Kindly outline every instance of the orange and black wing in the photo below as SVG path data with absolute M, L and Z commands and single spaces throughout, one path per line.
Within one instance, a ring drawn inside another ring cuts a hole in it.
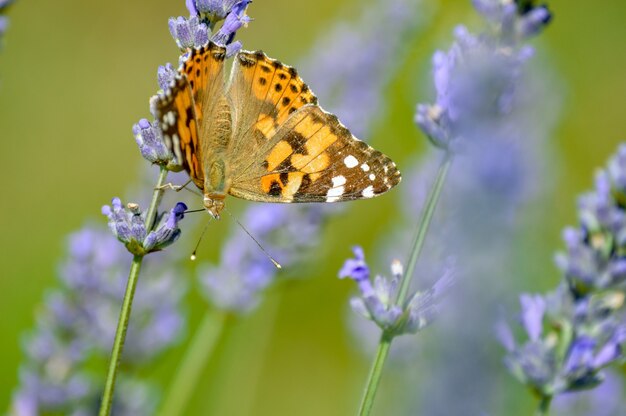
M 176 157 L 177 164 L 181 165 L 187 171 L 194 182 L 199 188 L 203 189 L 204 177 L 203 162 L 211 148 L 204 143 L 210 135 L 212 123 L 216 118 L 218 103 L 224 96 L 224 85 L 223 70 L 225 55 L 225 48 L 210 42 L 205 46 L 191 50 L 185 54 L 177 75 L 168 89 L 158 96 L 155 105 L 156 116 L 160 123 L 165 142 Z
M 395 164 L 389 158 L 353 136 L 339 121 L 336 116 L 322 110 L 319 106 L 309 104 L 299 109 L 284 123 L 275 132 L 253 157 L 256 164 L 233 174 L 230 194 L 245 199 L 268 202 L 333 202 L 375 197 L 387 191 L 400 182 L 401 176 Z

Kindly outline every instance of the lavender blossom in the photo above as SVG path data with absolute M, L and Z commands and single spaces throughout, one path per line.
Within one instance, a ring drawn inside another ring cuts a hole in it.
M 138 123 L 133 126 L 133 133 L 138 146 L 142 155 L 146 160 L 159 165 L 166 166 L 173 160 L 173 156 L 163 140 L 162 132 L 157 121 L 151 123 L 145 119 L 141 119 Z M 165 78 L 166 74 L 163 74 L 163 78 Z
M 402 409 L 406 413 L 422 413 L 431 415 L 502 413 L 498 399 L 501 395 L 503 373 L 492 357 L 497 354 L 497 346 L 484 343 L 491 336 L 490 321 L 509 292 L 511 281 L 515 282 L 511 262 L 515 253 L 512 244 L 525 204 L 549 186 L 543 162 L 549 152 L 547 145 L 558 106 L 555 84 L 546 79 L 546 72 L 540 75 L 532 67 L 533 50 L 526 42 L 528 36 L 512 35 L 508 29 L 525 17 L 513 9 L 514 13 L 503 16 L 514 21 L 497 21 L 490 15 L 481 34 L 472 34 L 462 25 L 454 30 L 455 40 L 448 50 L 435 52 L 433 59 L 433 82 L 436 98 L 432 103 L 418 105 L 416 122 L 435 147 L 425 154 L 412 173 L 405 175 L 408 193 L 405 206 L 407 220 L 413 221 L 417 212 L 423 208 L 427 193 L 424 184 L 433 183 L 441 149 L 455 154 L 431 228 L 434 232 L 428 237 L 416 274 L 430 276 L 451 255 L 462 265 L 456 273 L 455 284 L 441 306 L 444 311 L 428 340 L 437 351 L 409 369 L 413 372 L 435 375 L 421 389 L 410 409 Z M 410 237 L 400 230 L 388 240 L 408 243 Z M 500 9 L 513 2 L 494 0 L 488 3 Z M 406 250 L 396 245 L 388 244 L 396 256 Z M 449 391 L 455 391 L 455 400 L 449 400 Z
M 626 246 L 626 215 L 623 205 L 626 187 L 626 145 L 621 145 L 616 154 L 609 162 L 606 168 L 597 172 L 594 191 L 584 194 L 578 202 L 580 228 L 567 227 L 562 235 L 566 245 L 566 251 L 557 254 L 556 261 L 574 292 L 581 296 L 594 291 L 610 289 L 626 290 L 626 261 L 623 257 L 623 251 Z
M 603 381 L 602 369 L 614 362 L 623 358 L 622 349 L 626 339 L 626 326 L 614 312 L 623 306 L 624 298 L 623 293 L 602 294 L 576 300 L 566 287 L 560 287 L 557 291 L 544 297 L 524 295 L 520 298 L 522 309 L 522 322 L 528 337 L 528 341 L 518 346 L 512 336 L 511 331 L 505 323 L 499 323 L 498 336 L 508 352 L 505 362 L 511 373 L 521 382 L 527 385 L 534 391 L 545 397 L 552 397 L 558 394 L 594 387 Z
M 251 20 L 245 13 L 247 7 L 251 0 L 245 0 L 239 2 L 233 7 L 226 17 L 222 26 L 210 39 L 218 44 L 227 45 L 227 56 L 231 56 L 237 52 L 241 48 L 241 44 L 238 42 L 233 43 L 233 40 L 237 31 L 241 28 L 246 26 Z
M 501 46 L 495 38 L 473 35 L 462 25 L 455 29 L 456 42 L 448 52 L 436 52 L 433 58 L 434 83 L 438 93 L 435 104 L 418 104 L 415 120 L 434 145 L 444 148 L 469 144 L 485 138 L 508 133 L 503 122 L 516 104 L 516 88 L 520 81 L 523 67 L 534 51 L 529 47 L 513 45 Z M 482 123 L 475 123 L 475 119 L 480 119 Z
M 43 307 L 37 317 L 36 328 L 23 340 L 26 359 L 20 369 L 20 385 L 13 398 L 12 415 L 26 416 L 55 412 L 76 415 L 95 413 L 102 389 L 102 381 L 91 372 L 87 363 L 109 358 L 130 261 L 128 254 L 106 230 L 88 227 L 70 236 L 68 244 L 68 256 L 59 269 L 60 287 L 48 293 Z M 134 306 L 135 319 L 130 324 L 123 358 L 126 365 L 138 366 L 149 361 L 173 344 L 181 333 L 184 321 L 179 307 L 185 288 L 178 275 L 162 267 L 160 255 L 154 255 L 155 262 L 147 264 L 145 279 L 141 280 Z M 145 382 L 123 377 L 120 391 L 113 408 L 120 414 L 150 414 L 156 399 L 148 391 Z
M 191 15 L 200 15 L 202 18 L 211 22 L 217 22 L 226 18 L 233 10 L 236 7 L 240 8 L 248 5 L 251 1 L 231 0 L 186 0 L 186 5 Z
M 389 336 L 393 337 L 407 333 L 415 333 L 432 323 L 438 311 L 437 303 L 452 281 L 452 272 L 449 268 L 440 280 L 430 289 L 424 292 L 414 292 L 403 305 L 397 304 L 397 297 L 398 285 L 404 274 L 402 264 L 396 260 L 392 262 L 391 267 L 392 279 L 378 275 L 371 282 L 369 268 L 365 262 L 363 250 L 361 247 L 353 247 L 355 258 L 346 260 L 339 273 L 339 278 L 349 277 L 357 282 L 361 295 L 350 300 L 353 311 L 374 322 Z
M 552 14 L 546 4 L 538 5 L 534 5 L 534 0 L 516 0 L 512 1 L 500 0 L 472 0 L 473 6 L 503 34 L 503 39 L 513 41 L 536 35 L 552 20 Z
M 120 199 L 116 197 L 112 199 L 112 206 L 104 205 L 101 213 L 109 218 L 109 227 L 113 233 L 126 247 L 133 255 L 144 255 L 151 252 L 161 250 L 176 241 L 180 235 L 181 231 L 178 227 L 178 222 L 184 218 L 184 213 L 188 207 L 180 201 L 166 216 L 164 212 L 158 221 L 153 231 L 147 232 L 147 228 L 144 217 L 141 212 L 138 204 L 129 203 L 126 209 L 123 207 Z
M 626 146 L 622 145 L 615 156 L 609 162 L 607 168 L 598 172 L 594 191 L 583 195 L 579 201 L 580 228 L 567 227 L 563 233 L 568 252 L 557 254 L 556 263 L 565 276 L 556 294 L 546 297 L 547 310 L 543 327 L 556 329 L 538 336 L 536 330 L 528 342 L 519 347 L 512 343 L 509 335 L 500 336 L 508 352 L 506 363 L 512 373 L 518 380 L 546 397 L 580 389 L 592 388 L 603 381 L 602 368 L 625 359 L 622 351 L 626 342 L 626 328 L 623 311 L 625 294 L 623 261 L 621 257 L 623 241 L 624 208 L 622 203 L 624 168 L 626 164 Z M 522 306 L 524 316 L 534 309 L 535 321 L 545 313 L 526 302 Z M 543 351 L 542 357 L 536 354 L 537 349 Z
M 200 47 L 208 42 L 209 36 L 209 31 L 207 25 L 201 22 L 197 16 L 192 16 L 188 19 L 183 17 L 170 18 L 168 24 L 170 32 L 180 49 L 184 51 L 188 48 Z
M 170 18 L 169 26 L 172 36 L 181 50 L 200 47 L 206 44 L 210 38 L 215 43 L 226 46 L 228 58 L 241 49 L 241 42 L 233 42 L 237 31 L 248 24 L 251 20 L 246 14 L 246 10 L 251 0 L 232 1 L 228 0 L 187 0 L 186 4 L 191 16 L 187 18 L 182 17 Z M 222 20 L 222 25 L 219 30 L 215 30 L 215 25 Z
M 208 300 L 219 308 L 233 312 L 248 312 L 257 306 L 262 291 L 275 282 L 280 277 L 280 273 L 267 256 L 243 230 L 236 229 L 233 234 L 223 246 L 220 265 L 201 267 L 200 281 Z M 318 231 L 323 218 L 320 207 L 301 209 L 292 206 L 267 204 L 253 207 L 247 211 L 242 222 L 252 235 L 256 237 L 264 248 L 284 267 L 291 265 L 302 259 L 301 255 L 316 244 Z
M 159 66 L 157 73 L 157 76 L 159 87 L 164 91 L 170 88 L 175 78 L 178 73 L 172 64 L 168 63 L 163 66 Z

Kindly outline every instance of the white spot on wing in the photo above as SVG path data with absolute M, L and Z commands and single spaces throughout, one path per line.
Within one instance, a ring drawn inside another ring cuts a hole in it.
M 374 192 L 373 187 L 372 185 L 369 186 L 362 190 L 362 196 L 366 198 L 371 198 L 374 196 Z
M 370 169 L 369 165 L 367 163 L 363 163 L 361 166 L 361 168 L 364 172 L 368 172 Z
M 327 193 L 326 201 L 329 202 L 334 202 L 340 199 L 344 192 L 344 186 L 340 186 L 338 187 L 334 187 L 329 189 Z
M 345 185 L 346 181 L 346 179 L 344 176 L 340 175 L 339 176 L 333 177 L 332 180 L 333 184 L 333 188 L 343 186 L 341 185 Z
M 353 155 L 347 155 L 344 160 L 344 164 L 349 168 L 353 168 L 358 165 L 359 162 L 358 161 Z
M 171 111 L 169 111 L 165 116 L 165 121 L 169 124 L 167 125 L 173 126 L 175 123 L 175 116 L 173 112 Z
M 177 134 L 173 134 L 172 138 L 173 144 L 173 148 L 174 152 L 177 162 L 177 164 L 181 165 L 183 161 L 183 158 L 182 153 L 180 147 L 180 139 L 178 135 Z
M 373 179 L 374 181 L 376 177 L 375 174 L 372 173 L 369 175 L 369 179 L 373 181 Z

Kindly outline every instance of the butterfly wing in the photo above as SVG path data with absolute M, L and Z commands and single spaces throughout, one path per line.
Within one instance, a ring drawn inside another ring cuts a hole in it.
M 230 116 L 219 111 L 225 97 L 223 69 L 226 49 L 210 42 L 205 46 L 191 50 L 185 55 L 172 85 L 158 97 L 155 104 L 156 116 L 160 122 L 165 142 L 175 156 L 178 164 L 183 166 L 198 187 L 203 190 L 204 178 L 203 160 L 209 157 L 214 147 L 207 138 L 216 136 L 214 131 L 226 122 L 230 125 Z
M 337 117 L 322 110 L 317 104 L 317 99 L 293 68 L 284 65 L 260 52 L 241 51 L 235 58 L 228 95 L 233 107 L 233 139 L 228 155 L 231 165 L 231 185 L 229 191 L 231 195 L 250 200 L 268 202 L 331 202 L 373 197 L 387 191 L 400 182 L 400 174 L 395 165 L 390 159 L 353 136 L 339 121 Z
M 235 196 L 251 200 L 269 202 L 332 202 L 374 197 L 387 191 L 400 182 L 401 176 L 394 163 L 386 156 L 354 137 L 339 121 L 336 116 L 322 110 L 319 106 L 309 104 L 297 110 L 286 122 L 279 126 L 275 134 L 260 148 L 254 158 L 256 164 L 234 176 L 229 193 Z
M 232 105 L 233 121 L 233 137 L 231 147 L 229 151 L 230 155 L 236 158 L 242 155 L 250 162 L 249 156 L 256 153 L 259 148 L 274 136 L 278 127 L 285 122 L 292 113 L 302 106 L 311 103 L 316 105 L 317 99 L 298 75 L 296 70 L 268 57 L 262 52 L 241 51 L 235 56 L 228 93 L 228 97 Z M 247 168 L 248 166 L 237 165 L 238 168 Z

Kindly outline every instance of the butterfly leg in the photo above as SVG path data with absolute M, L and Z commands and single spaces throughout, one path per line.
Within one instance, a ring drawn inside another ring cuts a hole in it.
M 167 183 L 156 188 L 154 189 L 163 190 L 173 190 L 176 192 L 178 192 L 186 188 L 186 186 L 190 184 L 192 181 L 190 178 L 187 182 L 182 185 L 175 185 L 172 183 Z

